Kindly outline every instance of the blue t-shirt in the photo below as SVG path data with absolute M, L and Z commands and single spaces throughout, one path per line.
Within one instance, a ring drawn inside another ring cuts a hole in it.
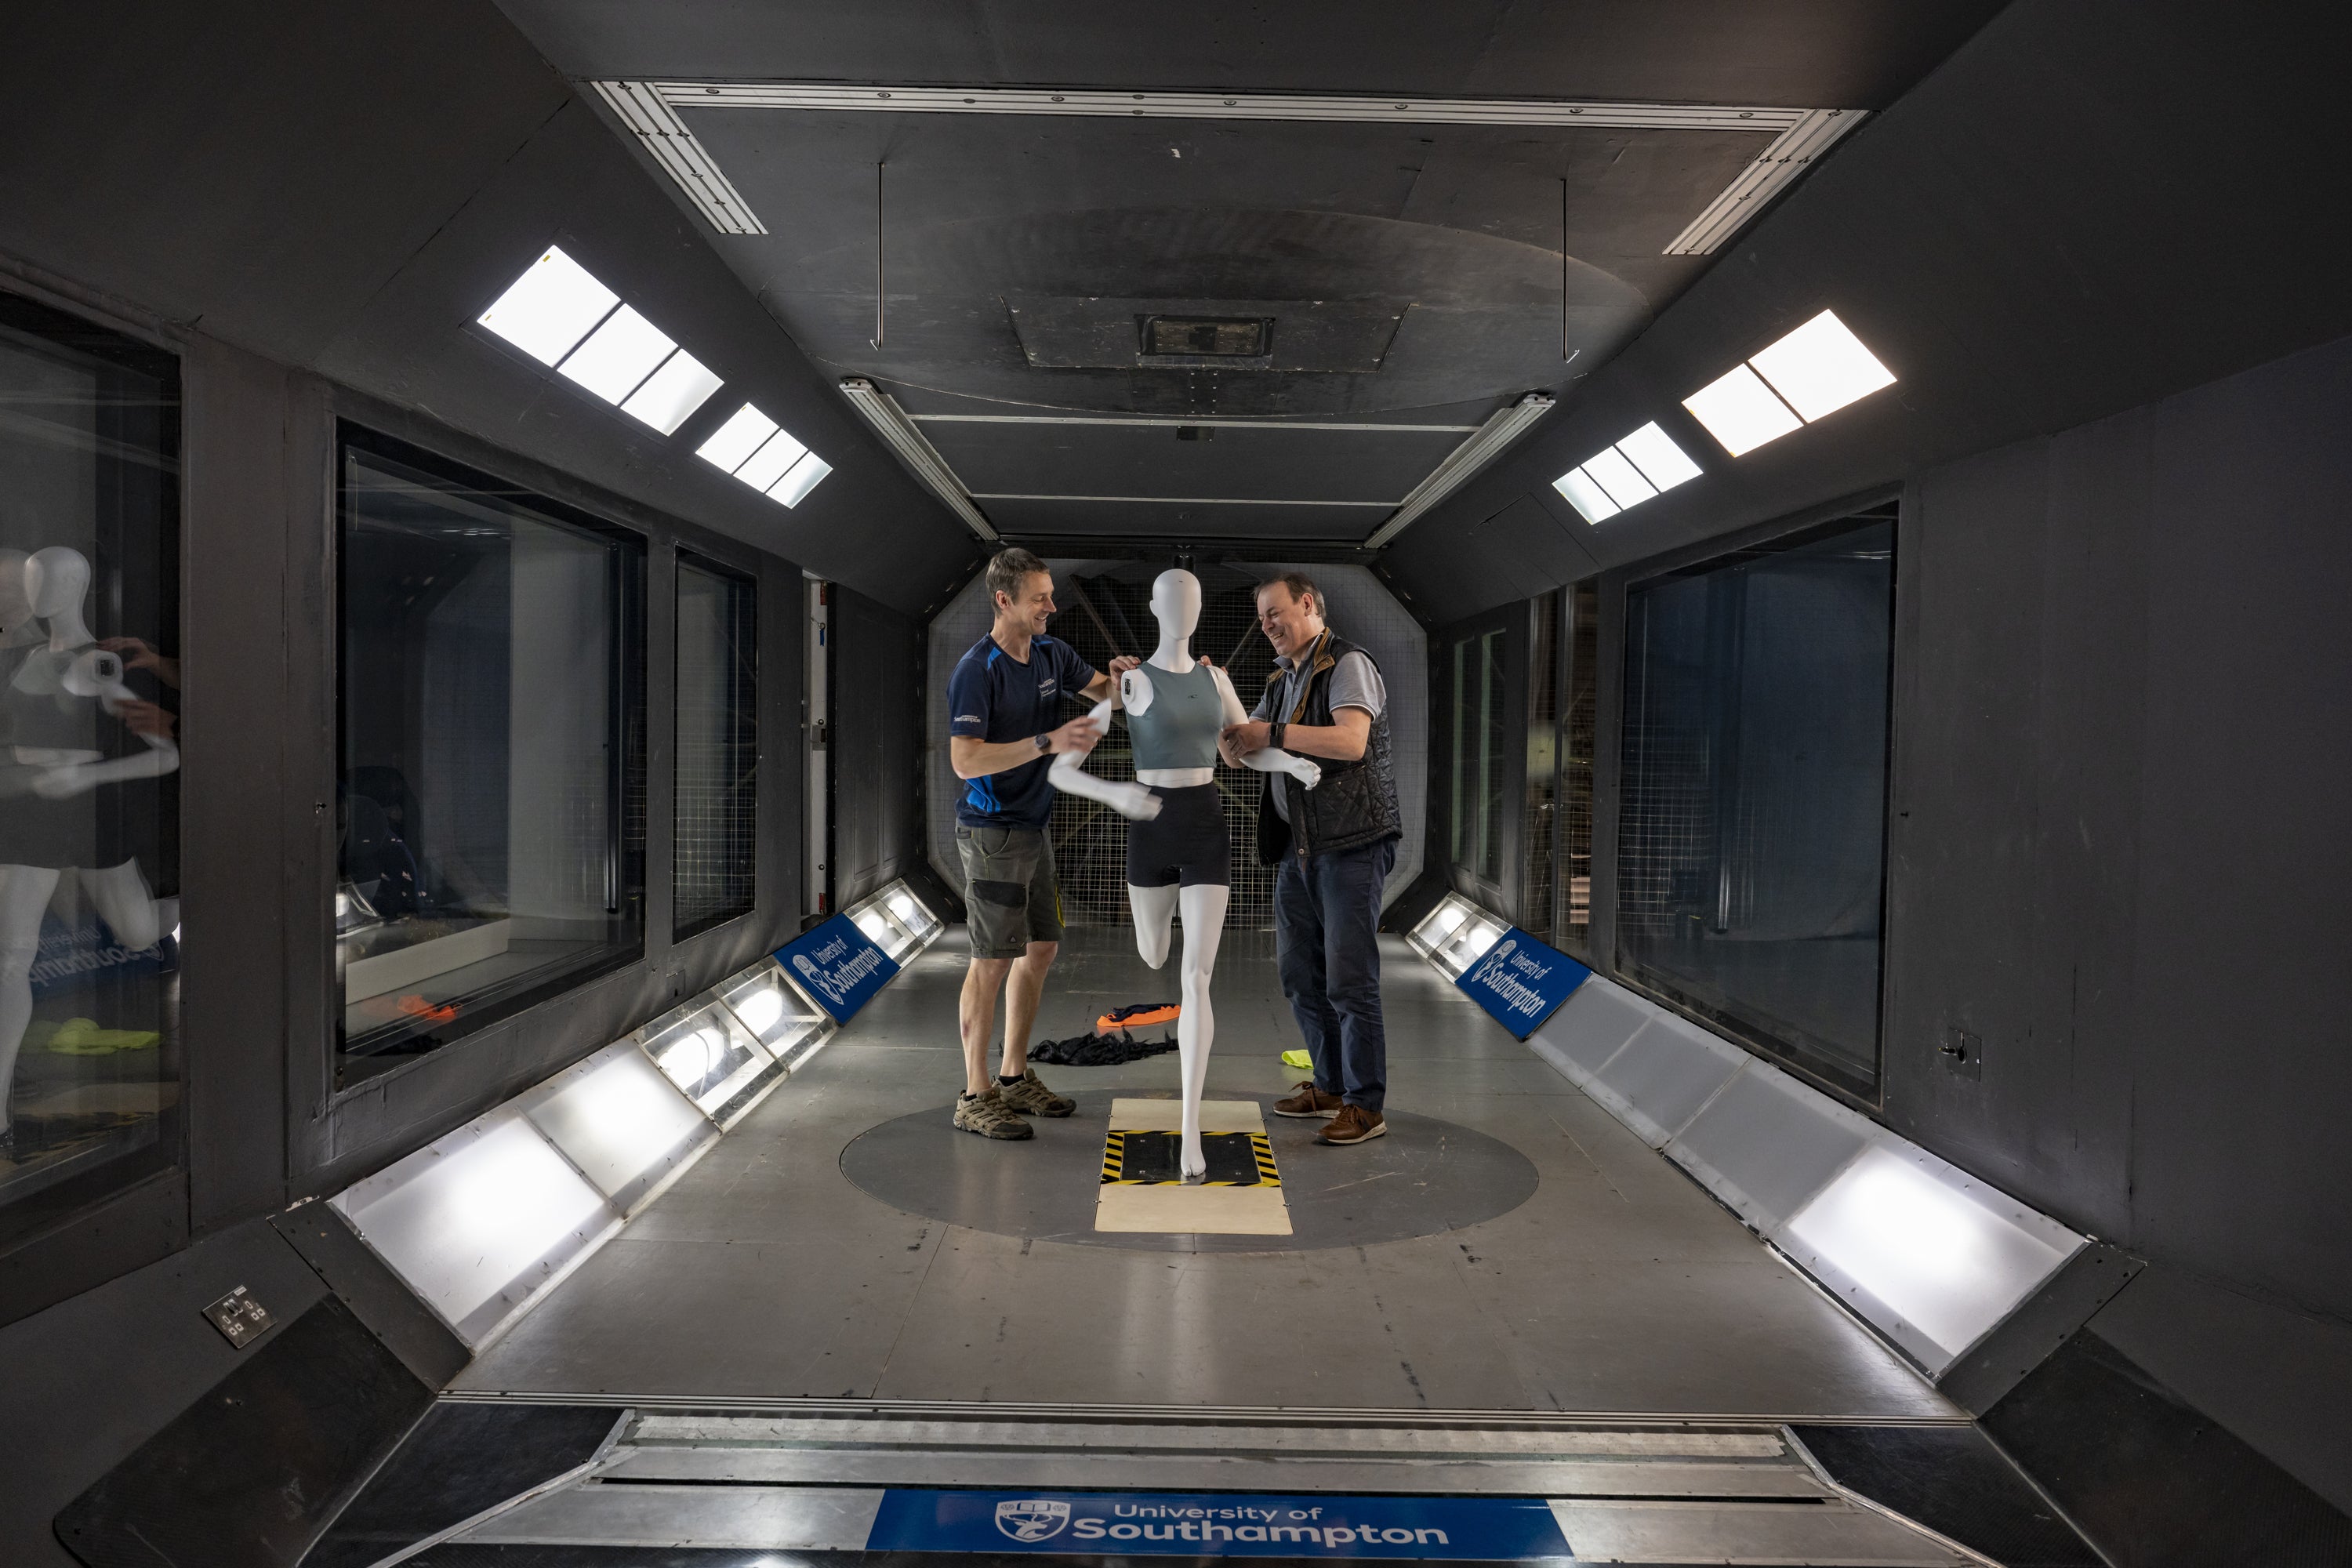
M 1033 637 L 1026 664 L 1007 656 L 991 636 L 983 637 L 961 658 L 949 679 L 950 734 L 994 743 L 1028 739 L 1060 726 L 1065 698 L 1080 698 L 1097 672 L 1066 643 L 1046 636 Z M 1004 773 L 969 779 L 957 808 L 958 823 L 969 826 L 1044 828 L 1050 816 L 1053 792 L 1048 777 L 1052 757 L 1044 753 Z

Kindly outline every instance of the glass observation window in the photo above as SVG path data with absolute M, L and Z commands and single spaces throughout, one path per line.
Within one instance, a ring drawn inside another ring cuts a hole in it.
M 1567 689 L 1561 731 L 1559 870 L 1562 886 L 1557 936 L 1559 946 L 1580 959 L 1589 959 L 1592 877 L 1593 780 L 1597 721 L 1598 579 L 1586 579 L 1565 591 L 1565 682 Z
M 1743 1039 L 1860 1097 L 1874 1096 L 1879 1073 L 1881 948 L 1895 526 L 1891 509 L 1633 586 L 1628 590 L 1616 944 L 1620 972 Z
M 340 864 L 334 948 L 343 1082 L 367 1077 L 410 1053 L 434 1048 L 635 956 L 642 950 L 644 859 L 643 540 L 572 509 L 392 441 L 346 428 L 341 450 Z
M 679 941 L 752 910 L 755 894 L 757 766 L 756 584 L 746 576 L 681 555 L 677 563 L 676 598 L 675 829 L 673 861 L 674 934 Z
M 1549 942 L 1554 936 L 1555 841 L 1559 734 L 1557 635 L 1561 596 L 1556 591 L 1538 596 L 1531 605 L 1528 744 L 1526 748 L 1526 810 L 1522 831 L 1524 865 L 1519 928 Z
M 173 356 L 30 302 L 0 294 L 0 1240 L 36 1229 L 176 1161 L 179 1148 L 178 920 L 178 370 Z
M 1508 640 L 1504 630 L 1486 632 L 1480 641 L 1480 745 L 1478 756 L 1478 837 L 1477 876 L 1489 886 L 1501 882 L 1502 871 L 1505 814 L 1514 808 L 1512 795 L 1514 780 L 1507 752 L 1509 727 L 1507 697 L 1507 673 L 1505 662 Z

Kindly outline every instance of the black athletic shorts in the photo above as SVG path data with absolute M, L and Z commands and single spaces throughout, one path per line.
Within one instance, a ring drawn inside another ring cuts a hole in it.
M 1231 885 L 1232 845 L 1223 809 L 1221 791 L 1214 783 L 1171 789 L 1148 785 L 1161 801 L 1160 812 L 1153 820 L 1129 822 L 1126 877 L 1128 884 L 1139 887 Z

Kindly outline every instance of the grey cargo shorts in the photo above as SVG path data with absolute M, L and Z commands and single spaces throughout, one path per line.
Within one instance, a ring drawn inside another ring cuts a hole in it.
M 1019 958 L 1032 942 L 1059 942 L 1064 928 L 1051 843 L 1043 829 L 957 826 L 955 835 L 964 878 L 971 956 L 989 959 Z

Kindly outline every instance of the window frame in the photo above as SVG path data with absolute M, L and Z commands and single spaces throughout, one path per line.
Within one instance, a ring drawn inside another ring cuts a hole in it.
M 350 563 L 344 544 L 352 523 L 351 457 L 356 452 L 410 469 L 431 482 L 472 491 L 495 505 L 615 544 L 618 653 L 613 701 L 614 873 L 625 907 L 633 895 L 636 916 L 635 942 L 616 942 L 593 959 L 488 1003 L 467 1006 L 451 1025 L 410 1038 L 434 1042 L 421 1048 L 390 1053 L 389 1065 L 376 1072 L 346 1078 L 346 1063 L 387 1053 L 350 1053 L 344 1048 L 343 1007 L 334 979 L 334 871 L 327 869 L 321 969 L 326 994 L 324 1047 L 330 1097 L 347 1097 L 530 1010 L 648 959 L 653 899 L 649 836 L 651 692 L 650 580 L 654 540 L 647 533 L 538 489 L 346 416 L 338 416 L 330 446 L 333 490 L 330 562 L 333 617 L 328 638 L 332 657 L 327 696 L 334 715 L 329 779 L 341 780 L 348 744 L 344 662 Z
M 766 755 L 761 713 L 761 670 L 760 658 L 760 580 L 756 572 L 730 564 L 682 543 L 672 551 L 670 698 L 671 701 L 670 769 L 671 829 L 667 888 L 672 946 L 757 913 L 759 907 L 760 776 Z M 750 666 L 747 715 L 751 727 L 752 780 L 751 786 L 753 816 L 751 867 L 748 897 L 740 908 L 717 913 L 690 924 L 681 921 L 677 914 L 680 858 L 684 837 L 681 827 L 679 769 L 683 753 L 678 733 L 684 712 L 678 672 L 682 619 L 678 613 L 684 574 L 693 570 L 725 582 L 747 595 L 749 622 L 746 644 Z
M 1596 728 L 1594 868 L 1595 893 L 1591 912 L 1592 958 L 1605 958 L 1605 973 L 1612 979 L 1845 1102 L 1875 1112 L 1884 1107 L 1887 1079 L 1895 772 L 1900 743 L 1895 700 L 1903 657 L 1901 616 L 1905 523 L 1901 491 L 1894 490 L 1837 503 L 1694 552 L 1681 552 L 1615 578 L 1603 595 L 1603 646 L 1596 661 L 1602 710 Z M 1629 963 L 1622 950 L 1623 902 L 1620 882 L 1624 844 L 1625 743 L 1631 722 L 1633 603 L 1637 591 L 1669 580 L 1704 575 L 1741 561 L 1774 557 L 1815 542 L 1884 522 L 1892 537 L 1886 599 L 1887 649 L 1884 707 L 1885 735 L 1880 795 L 1877 963 L 1874 1000 L 1874 1066 L 1866 1089 L 1821 1069 L 1784 1042 L 1748 1023 L 1682 994 L 1670 977 Z M 1606 842 L 1601 832 L 1602 788 L 1608 793 Z M 1609 884 L 1605 918 L 1599 893 L 1602 876 Z

